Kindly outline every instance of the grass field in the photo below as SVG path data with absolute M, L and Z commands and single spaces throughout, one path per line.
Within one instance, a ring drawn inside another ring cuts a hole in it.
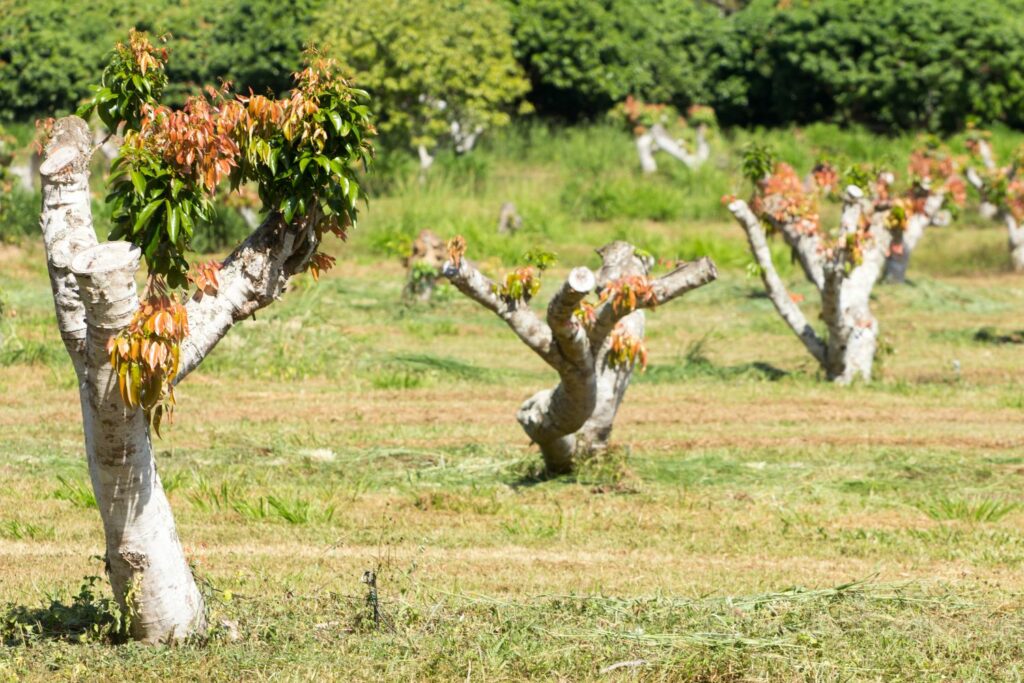
M 0 248 L 0 333 L 0 630 L 0 680 L 270 680 L 935 680 L 1018 681 L 1024 678 L 1024 349 L 1016 343 L 1024 297 L 1020 277 L 1004 271 L 1005 235 L 968 212 L 954 227 L 930 232 L 914 256 L 910 286 L 877 286 L 874 305 L 887 347 L 876 383 L 843 389 L 826 384 L 749 275 L 743 237 L 718 205 L 719 194 L 743 189 L 731 180 L 734 158 L 721 158 L 692 177 L 667 165 L 657 179 L 639 179 L 627 139 L 570 132 L 566 140 L 537 139 L 513 160 L 493 151 L 442 165 L 425 184 L 398 170 L 382 181 L 365 222 L 346 246 L 332 245 L 340 263 L 317 284 L 304 275 L 285 299 L 235 329 L 179 392 L 176 422 L 155 445 L 182 539 L 207 591 L 214 631 L 209 643 L 170 648 L 112 645 L 101 634 L 110 618 L 101 529 L 88 486 L 74 376 L 56 334 L 41 248 L 32 241 Z M 557 250 L 563 260 L 544 287 L 550 292 L 572 264 L 598 264 L 590 249 L 623 236 L 665 257 L 711 254 L 721 264 L 721 280 L 650 315 L 651 366 L 631 386 L 615 432 L 616 451 L 572 477 L 546 480 L 513 415 L 521 400 L 556 380 L 494 316 L 444 290 L 431 306 L 400 304 L 403 272 L 390 252 L 424 226 L 469 237 L 469 255 L 496 273 L 536 243 Z M 491 234 L 501 200 L 518 204 L 526 228 L 511 240 Z M 377 572 L 379 621 L 361 578 L 368 569 Z M 811 293 L 788 267 L 796 292 Z

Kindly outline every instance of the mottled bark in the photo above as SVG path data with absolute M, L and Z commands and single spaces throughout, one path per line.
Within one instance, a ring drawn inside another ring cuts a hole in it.
M 1008 206 L 995 204 L 990 202 L 987 185 L 983 177 L 973 168 L 968 168 L 966 174 L 968 181 L 981 194 L 982 206 L 989 205 L 993 207 L 992 217 L 1002 220 L 1007 229 L 1008 247 L 1010 254 L 1011 267 L 1016 272 L 1024 272 L 1024 230 Z M 979 150 L 986 150 L 982 155 L 986 168 L 991 171 L 995 166 L 990 149 L 984 140 L 979 145 Z M 1017 171 L 1016 167 L 1010 167 L 1006 172 L 1008 181 L 1015 177 Z
M 743 200 L 732 201 L 728 208 L 746 233 L 751 250 L 758 265 L 763 284 L 775 309 L 819 364 L 829 380 L 841 384 L 847 384 L 858 378 L 870 381 L 875 353 L 877 348 L 878 324 L 870 309 L 870 294 L 885 264 L 892 237 L 885 227 L 886 209 L 876 209 L 857 187 L 851 186 L 846 189 L 843 210 L 840 220 L 840 244 L 845 235 L 856 232 L 863 212 L 870 212 L 869 238 L 862 243 L 862 255 L 859 263 L 851 263 L 837 248 L 829 252 L 821 248 L 814 254 L 805 252 L 809 264 L 804 273 L 821 273 L 820 285 L 808 275 L 808 280 L 815 284 L 821 297 L 821 318 L 828 332 L 822 336 L 811 326 L 796 300 L 787 290 L 775 268 L 761 221 Z
M 886 282 L 902 284 L 906 282 L 906 274 L 911 256 L 924 234 L 927 228 L 934 226 L 940 227 L 948 225 L 950 218 L 948 212 L 941 210 L 945 199 L 943 193 L 936 193 L 927 195 L 924 203 L 923 212 L 911 215 L 907 220 L 906 228 L 893 236 L 890 252 L 886 260 L 883 277 Z
M 407 300 L 425 302 L 430 300 L 434 292 L 446 259 L 445 242 L 438 236 L 430 230 L 422 230 L 414 241 L 410 253 L 401 260 L 406 269 L 406 284 L 403 290 L 403 298 Z
M 124 241 L 97 245 L 92 225 L 88 184 L 92 143 L 86 123 L 75 116 L 57 121 L 40 170 L 43 192 L 41 223 L 59 330 L 78 375 L 90 475 L 104 525 L 110 576 L 116 598 L 131 617 L 131 636 L 148 643 L 180 640 L 205 631 L 205 608 L 176 534 L 174 521 L 154 463 L 148 423 L 142 411 L 125 407 L 105 348 L 108 339 L 128 325 L 138 306 L 134 277 L 139 265 L 139 251 Z M 281 296 L 291 276 L 306 269 L 319 241 L 310 215 L 287 224 L 275 211 L 226 260 L 219 274 L 219 291 L 187 302 L 190 335 L 182 342 L 178 381 L 195 369 L 231 327 Z
M 624 242 L 614 242 L 599 250 L 604 265 L 596 276 L 586 268 L 575 268 L 548 305 L 546 322 L 542 322 L 523 301 L 509 302 L 496 295 L 493 283 L 463 259 L 458 266 L 446 263 L 444 273 L 457 289 L 504 319 L 517 335 L 559 374 L 560 382 L 556 387 L 536 393 L 520 407 L 516 417 L 526 433 L 540 448 L 547 470 L 554 474 L 570 472 L 578 461 L 606 448 L 616 416 L 634 369 L 632 363 L 614 363 L 610 357 L 613 330 L 621 323 L 619 330 L 643 340 L 645 307 L 663 304 L 715 279 L 718 275 L 714 265 L 708 258 L 685 264 L 668 274 L 652 281 L 653 300 L 640 302 L 636 310 L 615 309 L 610 300 L 597 306 L 593 324 L 587 327 L 574 313 L 588 294 L 604 289 L 609 283 L 627 276 L 647 276 L 649 264 L 635 254 L 634 247 Z
M 183 639 L 205 629 L 204 604 L 181 549 L 168 503 L 153 461 L 148 425 L 141 411 L 123 406 L 106 349 L 107 339 L 128 324 L 138 304 L 134 279 L 140 252 L 121 241 L 97 246 L 92 224 L 88 183 L 91 142 L 85 121 L 71 117 L 57 121 L 40 170 L 43 192 L 41 223 L 59 329 L 78 376 L 89 472 L 105 530 L 107 563 L 115 598 L 130 617 L 131 634 L 135 639 L 152 643 Z

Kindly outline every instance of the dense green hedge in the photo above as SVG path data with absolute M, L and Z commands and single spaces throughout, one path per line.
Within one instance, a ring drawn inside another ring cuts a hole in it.
M 717 12 L 705 3 L 688 0 L 507 0 L 512 18 L 517 57 L 532 81 L 531 101 L 540 113 L 575 119 L 600 115 L 629 94 L 654 102 L 670 102 L 682 106 L 706 99 L 708 70 L 706 56 L 722 23 Z
M 793 0 L 780 9 L 776 0 L 757 0 L 727 21 L 712 55 L 711 99 L 725 123 L 774 124 L 820 120 L 863 123 L 880 129 L 921 128 L 952 130 L 961 127 L 968 118 L 1024 125 L 1024 30 L 1018 12 L 998 0 Z
M 681 107 L 697 102 L 714 105 L 723 124 L 779 124 L 826 120 L 890 130 L 906 128 L 956 129 L 972 118 L 1024 128 L 1024 23 L 1021 0 L 757 0 L 726 17 L 706 0 L 492 0 L 508 7 L 515 53 L 532 86 L 528 96 L 539 113 L 571 119 L 598 117 L 628 94 Z M 217 0 L 166 2 L 158 0 L 99 0 L 70 4 L 62 0 L 0 0 L 0 119 L 26 119 L 71 111 L 95 80 L 105 51 L 133 24 L 155 33 L 173 32 L 172 82 L 206 84 L 229 78 L 243 89 L 280 91 L 289 84 L 279 76 L 295 68 L 303 45 L 316 34 L 314 16 L 347 4 L 332 0 Z M 357 3 L 360 22 L 383 12 L 384 0 Z M 447 32 L 458 37 L 459 26 L 447 26 Z

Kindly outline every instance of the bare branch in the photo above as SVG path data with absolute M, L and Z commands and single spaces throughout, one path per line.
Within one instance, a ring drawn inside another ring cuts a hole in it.
M 179 372 L 175 382 L 179 382 L 198 366 L 235 323 L 250 317 L 258 310 L 270 304 L 282 295 L 290 278 L 296 274 L 305 270 L 319 243 L 313 227 L 314 221 L 311 215 L 287 225 L 280 213 L 274 212 L 226 259 L 218 275 L 220 285 L 216 294 L 190 300 L 186 305 L 191 334 L 182 341 Z
M 709 158 L 710 148 L 707 142 L 704 126 L 698 126 L 696 133 L 696 149 L 691 155 L 678 141 L 672 138 L 661 124 L 656 124 L 651 127 L 650 133 L 657 148 L 664 151 L 681 162 L 689 168 L 694 169 L 700 166 Z
M 499 316 L 517 335 L 530 348 L 556 370 L 560 369 L 559 365 L 560 356 L 553 351 L 553 337 L 551 329 L 523 302 L 511 305 L 501 299 L 495 292 L 495 283 L 481 273 L 463 257 L 458 266 L 449 261 L 443 265 L 442 274 L 463 294 Z
M 745 231 L 750 245 L 761 272 L 761 276 L 773 305 L 786 322 L 816 360 L 824 366 L 826 361 L 826 346 L 811 326 L 797 304 L 793 300 L 775 269 L 765 234 L 760 221 L 743 200 L 736 200 L 729 204 L 728 208 Z M 822 286 L 826 285 L 823 278 Z

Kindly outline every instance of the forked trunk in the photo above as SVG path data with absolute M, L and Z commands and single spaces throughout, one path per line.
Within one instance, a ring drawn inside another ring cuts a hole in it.
M 510 301 L 497 295 L 499 288 L 462 257 L 458 264 L 446 263 L 442 271 L 459 291 L 501 317 L 525 343 L 559 373 L 560 382 L 555 388 L 540 391 L 522 404 L 516 416 L 531 441 L 539 446 L 547 472 L 554 474 L 570 473 L 578 461 L 606 449 L 616 415 L 633 373 L 636 357 L 612 359 L 613 341 L 627 339 L 641 345 L 644 333 L 644 308 L 668 302 L 717 278 L 717 269 L 708 257 L 688 263 L 657 279 L 647 280 L 649 263 L 637 256 L 633 246 L 625 242 L 614 242 L 597 251 L 604 263 L 597 276 L 587 268 L 575 268 L 549 303 L 545 325 L 523 300 Z M 646 283 L 650 288 L 645 297 L 636 301 L 636 310 L 610 297 L 596 306 L 589 324 L 584 324 L 576 314 L 587 295 L 629 276 L 637 277 L 629 286 Z
M 138 306 L 135 279 L 141 252 L 127 242 L 107 242 L 79 253 L 71 263 L 86 311 L 85 379 L 81 384 L 83 415 L 89 471 L 105 531 L 107 568 L 115 597 L 129 619 L 131 637 L 149 643 L 178 641 L 206 630 L 204 603 L 183 552 L 172 514 L 154 462 L 148 421 L 141 408 L 127 408 L 119 394 L 117 373 L 111 366 L 106 346 L 108 339 L 129 324 Z
M 141 411 L 124 408 L 106 348 L 107 339 L 128 323 L 138 306 L 134 277 L 139 257 L 138 250 L 120 242 L 97 246 L 90 209 L 89 176 L 91 141 L 87 125 L 81 119 L 70 117 L 57 121 L 40 170 L 43 202 L 41 224 L 59 329 L 78 376 L 88 467 L 106 535 L 106 556 L 114 595 L 129 618 L 132 637 L 150 643 L 180 640 L 205 629 L 204 605 L 178 540 L 171 512 L 154 465 L 147 422 Z

